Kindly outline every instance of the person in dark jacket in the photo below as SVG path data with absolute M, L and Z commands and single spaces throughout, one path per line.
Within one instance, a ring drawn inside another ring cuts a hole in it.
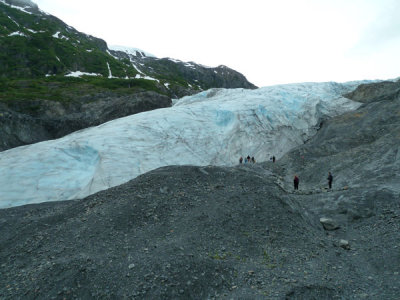
M 240 157 L 239 162 L 241 165 L 243 162 L 243 157 Z
M 333 177 L 331 173 L 332 172 L 328 172 L 328 177 L 327 177 L 329 188 L 330 190 L 332 187 L 332 185 Z
M 295 175 L 294 178 L 294 189 L 297 190 L 298 190 L 299 183 L 299 179 L 297 175 Z

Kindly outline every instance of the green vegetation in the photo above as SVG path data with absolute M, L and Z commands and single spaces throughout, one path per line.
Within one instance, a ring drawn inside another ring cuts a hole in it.
M 85 76 L 80 78 L 57 76 L 37 79 L 18 79 L 10 80 L 0 79 L 0 101 L 5 102 L 17 100 L 33 100 L 38 99 L 65 102 L 76 100 L 84 95 L 94 95 L 110 91 L 119 96 L 132 94 L 140 91 L 149 90 L 157 92 L 161 94 L 163 93 L 159 88 L 157 82 L 143 79 L 110 79 L 101 77 Z
M 120 61 L 107 53 L 107 46 L 104 41 L 81 33 L 70 27 L 55 17 L 30 14 L 0 4 L 0 78 L 35 78 L 42 77 L 48 74 L 55 75 L 60 75 L 77 70 L 84 72 L 101 74 L 107 78 L 109 74 L 108 63 L 113 76 L 121 78 L 134 76 L 138 73 L 127 60 Z M 24 35 L 9 35 L 15 32 L 19 32 Z
M 135 78 L 138 72 L 128 59 L 117 59 L 108 52 L 107 44 L 102 40 L 77 31 L 54 16 L 37 14 L 28 14 L 6 5 L 0 3 L 0 102 L 7 102 L 18 100 L 47 100 L 64 102 L 75 101 L 84 98 L 86 102 L 95 99 L 97 95 L 109 92 L 116 96 L 127 95 L 141 91 L 154 91 L 161 94 L 179 95 L 189 88 L 189 82 L 194 85 L 192 89 L 199 89 L 196 84 L 187 79 L 187 70 L 167 59 L 146 61 L 146 74 L 160 81 L 140 79 L 121 79 L 125 78 Z M 84 76 L 80 78 L 64 77 L 69 73 L 75 71 L 98 74 L 102 76 Z M 169 90 L 164 88 L 164 83 L 169 83 Z M 110 70 L 115 78 L 108 78 Z

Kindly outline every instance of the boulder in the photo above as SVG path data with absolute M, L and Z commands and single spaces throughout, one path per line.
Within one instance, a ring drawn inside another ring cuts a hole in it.
M 346 250 L 350 250 L 350 245 L 348 241 L 343 239 L 341 239 L 339 243 L 339 246 L 344 249 Z
M 321 217 L 320 219 L 320 223 L 323 225 L 324 229 L 330 231 L 340 228 L 340 227 L 333 219 L 324 217 Z

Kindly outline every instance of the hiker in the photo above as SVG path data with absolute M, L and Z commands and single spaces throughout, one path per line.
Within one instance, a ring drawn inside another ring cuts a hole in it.
M 251 161 L 254 165 L 255 161 L 255 158 L 253 157 L 252 156 Z
M 297 190 L 298 190 L 299 183 L 299 179 L 297 175 L 295 175 L 294 178 L 294 189 Z
M 328 177 L 327 177 L 329 188 L 330 190 L 332 187 L 332 185 L 333 177 L 331 173 L 332 172 L 328 172 Z
M 244 158 L 240 157 L 239 162 L 241 165 L 243 163 L 243 159 Z
M 249 163 L 248 162 L 247 156 L 244 161 L 245 164 Z
M 275 156 L 272 156 L 272 161 L 274 164 L 276 159 Z
M 248 154 L 247 159 L 247 161 L 250 162 L 251 160 L 250 156 Z

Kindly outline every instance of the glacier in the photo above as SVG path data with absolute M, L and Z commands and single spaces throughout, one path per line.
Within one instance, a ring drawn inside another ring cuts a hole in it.
M 320 121 L 324 118 L 331 117 L 358 108 L 361 104 L 343 97 L 342 95 L 355 89 L 361 82 L 336 83 L 335 82 L 278 85 L 251 90 L 241 89 L 213 89 L 176 100 L 172 107 L 154 110 L 111 121 L 98 126 L 78 131 L 62 138 L 11 149 L 0 153 L 0 208 L 4 208 L 40 202 L 80 199 L 97 192 L 126 182 L 146 172 L 166 165 L 204 165 L 231 166 L 237 164 L 240 156 L 254 156 L 257 162 L 269 160 L 271 154 L 279 158 L 291 149 L 303 143 L 316 133 Z

